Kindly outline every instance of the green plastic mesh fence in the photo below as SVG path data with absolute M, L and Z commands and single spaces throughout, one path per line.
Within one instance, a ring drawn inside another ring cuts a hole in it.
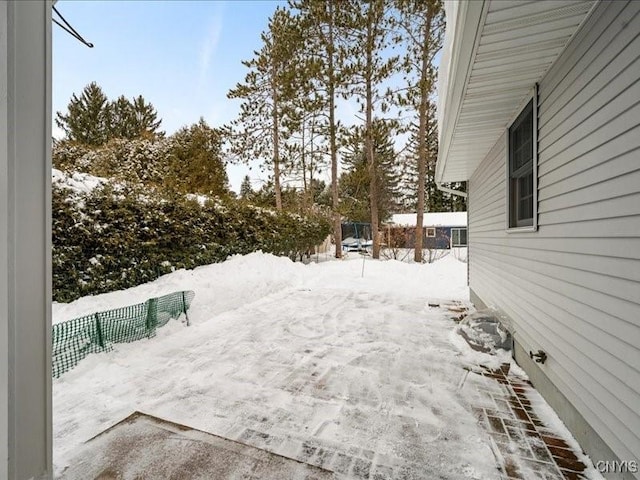
M 160 327 L 165 325 L 170 319 L 179 317 L 182 312 L 186 313 L 195 295 L 194 291 L 183 291 L 170 294 L 154 299 L 150 300 L 150 302 L 155 300 L 155 315 L 152 317 L 155 318 L 156 326 Z M 188 323 L 188 316 L 187 318 L 187 325 Z
M 53 350 L 52 354 L 53 366 L 53 376 L 57 378 L 63 373 L 73 367 L 83 358 L 90 353 L 101 351 L 100 343 L 97 330 L 97 323 L 94 316 L 86 316 L 61 323 L 53 326 L 52 333 Z
M 195 295 L 194 291 L 181 291 L 150 299 L 143 303 L 88 315 L 53 325 L 52 332 L 52 371 L 53 377 L 57 378 L 76 365 L 89 354 L 109 350 L 112 344 L 130 342 L 154 336 L 157 328 L 166 325 L 171 318 L 178 318 L 184 313 L 188 325 L 187 311 Z
M 147 328 L 147 317 L 150 310 L 148 306 L 151 300 L 146 301 L 148 302 L 102 312 L 95 314 L 96 323 L 101 335 L 102 347 L 105 348 L 112 343 L 122 343 L 135 341 L 153 335 L 153 330 Z

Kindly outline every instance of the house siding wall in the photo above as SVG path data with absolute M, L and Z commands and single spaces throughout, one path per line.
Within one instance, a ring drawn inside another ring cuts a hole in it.
M 470 179 L 469 234 L 469 282 L 474 294 L 486 305 L 498 308 L 510 317 L 517 341 L 526 351 L 543 349 L 550 358 L 540 369 L 607 445 L 622 460 L 640 460 L 640 1 L 600 3 L 538 86 L 538 230 L 534 232 L 506 232 L 506 131 Z

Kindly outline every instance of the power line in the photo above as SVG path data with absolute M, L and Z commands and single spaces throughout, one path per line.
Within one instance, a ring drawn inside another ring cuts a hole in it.
M 55 6 L 52 6 L 53 11 L 58 15 L 64 24 L 60 23 L 56 18 L 52 18 L 52 21 L 55 23 L 72 36 L 85 45 L 90 48 L 92 48 L 95 46 L 91 43 L 86 41 L 69 23 L 56 8 Z

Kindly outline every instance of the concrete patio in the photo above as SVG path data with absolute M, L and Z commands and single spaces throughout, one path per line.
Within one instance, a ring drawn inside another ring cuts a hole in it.
M 211 411 L 210 427 L 197 429 L 188 420 L 182 425 L 148 415 L 134 414 L 82 445 L 60 477 L 64 479 L 226 478 L 355 479 L 395 480 L 442 479 L 519 479 L 572 480 L 599 478 L 584 464 L 582 453 L 569 447 L 573 440 L 542 421 L 536 412 L 546 404 L 529 382 L 504 364 L 498 369 L 468 360 L 485 358 L 489 364 L 496 364 L 491 355 L 480 353 L 462 358 L 448 335 L 465 312 L 465 305 L 458 303 L 429 308 L 429 328 L 425 328 L 424 320 L 414 320 L 409 329 L 379 344 L 360 342 L 359 353 L 341 347 L 324 335 L 309 339 L 298 360 L 275 348 L 255 356 L 250 364 L 228 366 L 226 377 L 234 379 L 238 394 L 228 390 L 210 398 L 211 405 L 198 405 L 185 398 L 185 407 Z M 397 348 L 397 341 L 412 330 L 414 349 Z M 435 361 L 445 355 L 452 363 L 443 366 Z M 430 358 L 427 351 L 436 349 L 439 355 Z M 349 305 L 357 304 L 357 299 L 351 297 Z M 457 403 L 447 403 L 450 394 Z

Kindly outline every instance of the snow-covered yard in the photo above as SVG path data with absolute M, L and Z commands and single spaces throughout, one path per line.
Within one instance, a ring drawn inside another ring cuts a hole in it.
M 54 464 L 59 474 L 83 442 L 137 410 L 298 459 L 364 478 L 379 472 L 382 478 L 393 478 L 405 471 L 409 478 L 482 479 L 499 478 L 487 436 L 472 413 L 468 399 L 459 388 L 467 373 L 464 368 L 482 363 L 494 367 L 506 359 L 475 352 L 454 332 L 455 325 L 446 309 L 428 307 L 429 298 L 467 300 L 466 265 L 451 255 L 427 265 L 365 259 L 356 254 L 345 260 L 306 265 L 257 252 L 219 264 L 173 273 L 148 284 L 124 291 L 84 298 L 68 305 L 54 304 L 54 321 L 60 321 L 92 312 L 134 303 L 175 290 L 191 289 L 197 292 L 189 314 L 191 327 L 173 320 L 152 339 L 116 346 L 112 352 L 91 355 L 54 383 Z

